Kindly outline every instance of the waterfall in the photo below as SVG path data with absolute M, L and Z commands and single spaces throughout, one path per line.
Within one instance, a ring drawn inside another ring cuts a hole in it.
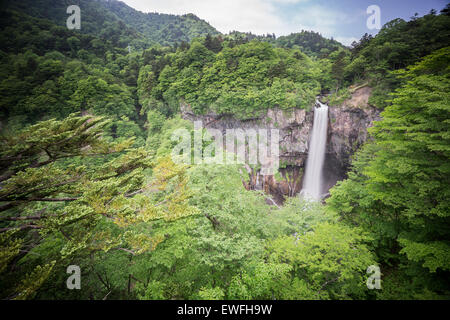
M 309 152 L 307 160 L 303 186 L 303 188 L 300 194 L 306 198 L 311 198 L 315 200 L 320 200 L 322 189 L 322 170 L 325 156 L 327 136 L 328 118 L 328 106 L 317 101 L 318 107 L 315 108 L 314 113 L 314 120 L 311 140 L 309 146 Z

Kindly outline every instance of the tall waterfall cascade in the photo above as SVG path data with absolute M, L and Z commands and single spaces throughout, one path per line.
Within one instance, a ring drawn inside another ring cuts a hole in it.
M 318 107 L 315 108 L 314 113 L 314 119 L 311 139 L 309 145 L 309 150 L 302 190 L 300 194 L 302 197 L 314 200 L 320 200 L 322 195 L 322 179 L 323 173 L 322 171 L 325 158 L 328 123 L 328 106 L 317 100 Z

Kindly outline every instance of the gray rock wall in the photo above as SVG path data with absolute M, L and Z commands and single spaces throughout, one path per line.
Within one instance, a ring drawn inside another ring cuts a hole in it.
M 252 179 L 249 188 L 265 190 L 274 195 L 275 199 L 281 199 L 285 195 L 292 196 L 300 191 L 302 182 L 302 175 L 308 154 L 310 137 L 313 125 L 313 112 L 300 109 L 285 111 L 276 108 L 270 109 L 261 117 L 245 120 L 239 120 L 229 116 L 219 116 L 214 114 L 200 115 L 195 115 L 187 104 L 183 104 L 181 108 L 182 118 L 192 121 L 202 121 L 205 128 L 211 128 L 221 130 L 225 135 L 226 129 L 279 129 L 280 167 L 283 168 L 282 172 L 283 182 L 272 178 L 261 178 L 258 172 L 249 172 Z M 355 152 L 368 138 L 367 130 L 379 117 L 379 111 L 367 105 L 360 107 L 345 103 L 340 106 L 330 106 L 327 148 L 324 169 L 325 193 L 338 181 L 344 179 L 350 166 L 351 157 Z

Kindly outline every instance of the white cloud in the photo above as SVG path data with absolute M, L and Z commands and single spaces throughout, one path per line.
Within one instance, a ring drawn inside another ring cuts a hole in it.
M 146 12 L 154 12 L 178 14 L 192 13 L 207 21 L 217 29 L 223 33 L 227 33 L 232 30 L 249 31 L 260 34 L 269 32 L 272 33 L 282 32 L 284 22 L 276 15 L 276 9 L 270 1 L 262 0 L 191 0 L 187 1 L 183 0 L 124 0 L 127 4 L 139 10 Z
M 347 23 L 352 19 L 341 12 L 333 11 L 326 7 L 315 5 L 313 0 L 200 0 L 122 0 L 135 9 L 145 12 L 155 12 L 177 14 L 193 13 L 208 22 L 223 34 L 235 30 L 259 34 L 274 33 L 278 36 L 298 32 L 303 29 L 316 31 L 327 37 L 333 37 L 338 38 L 336 31 L 339 24 Z M 295 7 L 299 13 L 283 12 L 279 5 L 294 5 L 302 2 L 309 4 L 303 10 L 299 4 Z M 293 18 L 285 18 L 289 15 Z
M 337 38 L 336 31 L 341 25 L 346 24 L 351 22 L 354 18 L 342 12 L 336 11 L 320 6 L 312 6 L 298 12 L 293 19 L 293 23 L 299 26 L 303 29 L 309 30 L 313 30 L 320 33 L 324 36 L 329 37 L 333 37 Z
M 349 46 L 355 41 L 359 41 L 359 39 L 355 37 L 339 37 L 339 36 L 335 38 L 334 39 L 343 44 L 347 46 Z
M 310 0 L 269 0 L 276 3 L 287 4 L 294 4 L 302 2 L 306 2 Z

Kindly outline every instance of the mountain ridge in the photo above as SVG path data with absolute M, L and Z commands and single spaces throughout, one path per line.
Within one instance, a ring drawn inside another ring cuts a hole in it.
M 182 42 L 190 42 L 193 38 L 208 35 L 206 34 L 216 35 L 220 34 L 216 29 L 203 20 L 193 14 L 177 15 L 158 13 L 144 13 L 132 8 L 121 1 L 91 0 L 24 0 L 19 2 L 15 1 L 3 1 L 2 10 L 12 10 L 21 12 L 33 17 L 49 20 L 59 26 L 65 26 L 68 15 L 66 11 L 70 5 L 78 5 L 81 10 L 81 32 L 87 34 L 98 36 L 102 38 L 110 37 L 115 35 L 119 38 L 124 38 L 123 41 L 112 41 L 122 48 L 130 45 L 137 49 L 144 49 L 156 44 L 167 46 Z
M 285 36 L 276 37 L 275 35 L 255 35 L 249 32 L 232 31 L 228 34 L 223 34 L 205 20 L 192 13 L 180 15 L 154 12 L 143 12 L 135 9 L 120 0 L 23 0 L 19 2 L 9 0 L 2 2 L 1 9 L 15 10 L 37 18 L 46 19 L 60 26 L 65 26 L 68 15 L 66 10 L 69 5 L 79 5 L 81 10 L 81 32 L 102 38 L 117 37 L 111 41 L 116 45 L 123 48 L 129 45 L 135 49 L 144 49 L 156 44 L 164 46 L 170 46 L 185 42 L 191 42 L 195 37 L 214 36 L 233 37 L 237 36 L 249 40 L 256 39 L 269 42 L 279 47 L 290 48 L 295 45 L 306 49 L 305 54 L 317 56 L 322 48 L 326 48 L 331 51 L 344 46 L 335 40 L 329 39 L 313 31 L 301 31 Z M 314 43 L 304 45 L 306 41 L 313 38 Z

